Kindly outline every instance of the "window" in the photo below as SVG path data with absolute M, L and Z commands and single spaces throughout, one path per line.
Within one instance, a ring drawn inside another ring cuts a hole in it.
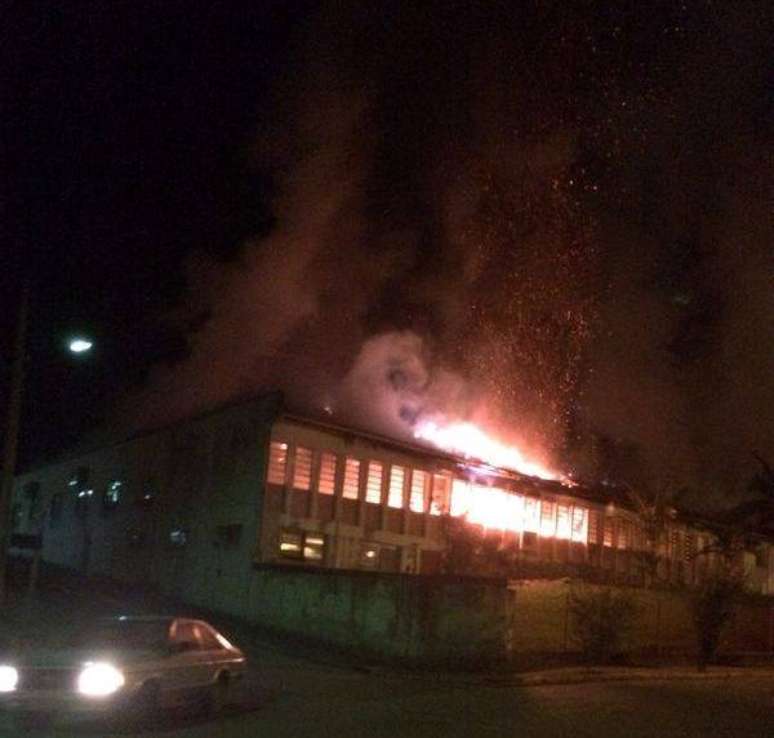
M 301 447 L 297 447 L 295 453 L 293 480 L 293 488 L 301 490 L 309 490 L 311 486 L 312 458 L 312 450 Z
M 186 545 L 188 538 L 187 533 L 184 529 L 180 528 L 175 528 L 170 531 L 169 537 L 169 541 L 172 546 L 177 547 L 183 547 Z
M 281 556 L 288 558 L 302 559 L 303 555 L 303 533 L 299 531 L 282 530 L 280 534 L 280 540 L 279 551 Z
M 451 485 L 451 480 L 448 476 L 441 474 L 434 474 L 432 480 L 432 494 L 430 506 L 430 514 L 438 516 L 449 512 L 449 493 Z
M 527 549 L 531 549 L 536 547 L 538 538 L 537 533 L 533 532 L 529 532 L 525 531 L 522 536 L 522 544 L 523 548 Z
M 333 495 L 335 490 L 336 459 L 336 454 L 328 452 L 323 452 L 321 455 L 318 488 L 319 493 L 329 495 Z
M 215 634 L 208 626 L 203 623 L 194 623 L 194 631 L 203 650 L 221 650 L 223 647 L 218 640 Z
M 103 509 L 107 511 L 115 509 L 118 505 L 122 494 L 123 482 L 120 480 L 114 480 L 109 482 L 103 495 L 102 503 L 103 505 Z
M 587 543 L 588 537 L 588 510 L 578 506 L 574 506 L 572 510 L 572 523 L 571 540 L 575 542 Z
M 366 491 L 366 501 L 370 503 L 381 504 L 381 493 L 383 473 L 383 464 L 375 461 L 370 461 L 368 465 L 368 475 Z
M 450 514 L 454 516 L 466 515 L 470 507 L 470 485 L 466 480 L 454 479 L 452 483 L 452 488 L 451 507 Z
M 533 497 L 525 497 L 523 505 L 523 530 L 529 532 L 537 533 L 540 529 L 541 514 L 541 501 Z
M 299 560 L 320 562 L 324 559 L 325 540 L 323 535 L 318 533 L 295 530 L 283 529 L 280 534 L 279 552 L 281 557 Z
M 187 644 L 190 649 L 199 650 L 201 646 L 194 628 L 194 624 L 189 621 L 175 621 L 172 626 L 172 630 L 170 634 L 172 642 L 176 644 Z
M 360 461 L 350 457 L 346 457 L 343 491 L 343 497 L 349 499 L 358 499 L 359 494 L 359 479 Z
M 324 537 L 320 534 L 306 533 L 304 536 L 304 541 L 303 556 L 305 560 L 323 561 L 324 551 Z
M 678 560 L 682 558 L 681 536 L 679 530 L 673 530 L 670 537 L 671 543 L 672 556 L 674 560 Z
M 595 545 L 599 543 L 599 513 L 595 511 L 590 511 L 588 525 L 588 542 Z
M 155 480 L 151 479 L 145 479 L 139 491 L 139 495 L 135 503 L 141 508 L 146 510 L 152 507 L 155 501 L 157 494 L 157 489 Z
M 544 537 L 554 537 L 556 527 L 555 516 L 556 506 L 554 502 L 549 500 L 541 500 L 541 519 L 540 534 Z
M 694 558 L 696 553 L 695 536 L 692 534 L 686 534 L 685 538 L 684 547 L 684 553 L 683 551 L 684 558 L 687 562 L 691 562 Z
M 268 474 L 268 482 L 272 484 L 284 485 L 287 464 L 288 450 L 288 444 L 280 442 L 271 442 L 270 446 L 270 450 Z
M 557 539 L 568 540 L 571 536 L 570 508 L 568 505 L 558 504 L 557 509 L 556 532 Z
M 618 531 L 618 536 L 617 547 L 623 550 L 629 549 L 631 547 L 630 534 L 630 522 L 620 519 L 617 521 Z
M 409 508 L 414 512 L 421 513 L 425 512 L 425 505 L 426 491 L 428 479 L 428 475 L 425 471 L 415 469 L 412 473 L 412 477 Z
M 360 551 L 360 567 L 368 569 L 374 569 L 378 568 L 378 552 L 379 550 L 377 545 L 369 543 L 362 543 Z
M 603 538 L 603 543 L 604 547 L 613 547 L 613 539 L 614 535 L 613 524 L 614 523 L 613 519 L 609 517 L 604 517 Z
M 228 549 L 234 549 L 239 547 L 242 535 L 243 525 L 238 523 L 230 523 L 216 526 L 215 533 L 216 545 L 221 548 Z
M 388 498 L 388 506 L 394 508 L 403 508 L 403 494 L 405 475 L 405 468 L 400 466 L 392 466 L 390 474 L 390 480 Z

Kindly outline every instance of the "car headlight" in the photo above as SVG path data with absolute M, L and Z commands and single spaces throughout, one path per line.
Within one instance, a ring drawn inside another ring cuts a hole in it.
M 16 668 L 8 665 L 0 665 L 0 693 L 6 693 L 15 691 L 18 681 L 18 672 Z
M 78 691 L 85 696 L 99 697 L 111 695 L 123 686 L 125 682 L 124 675 L 120 670 L 108 663 L 87 663 L 78 678 Z

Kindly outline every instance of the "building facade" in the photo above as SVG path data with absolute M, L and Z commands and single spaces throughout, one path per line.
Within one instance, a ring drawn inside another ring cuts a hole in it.
M 516 569 L 504 574 L 523 577 L 541 571 L 583 576 L 596 572 L 611 581 L 637 584 L 643 581 L 646 552 L 656 552 L 659 579 L 688 587 L 700 583 L 717 563 L 714 554 L 702 554 L 713 540 L 711 532 L 688 520 L 671 517 L 657 542 L 649 541 L 647 527 L 616 490 L 575 486 L 526 477 L 438 452 L 287 413 L 276 396 L 271 395 L 70 457 L 19 476 L 15 487 L 14 518 L 17 533 L 42 534 L 43 559 L 87 573 L 152 584 L 171 595 L 227 611 L 242 596 L 256 568 L 289 567 L 432 574 L 450 570 L 450 522 L 464 520 L 497 550 L 507 550 Z M 774 594 L 774 547 L 765 541 L 739 556 L 750 588 L 761 594 Z

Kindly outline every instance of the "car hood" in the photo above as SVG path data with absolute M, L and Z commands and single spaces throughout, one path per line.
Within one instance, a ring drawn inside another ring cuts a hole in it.
M 40 648 L 28 650 L 14 658 L 8 660 L 18 666 L 30 668 L 77 668 L 87 662 L 105 661 L 116 664 L 128 665 L 148 660 L 159 659 L 159 654 L 152 650 L 130 650 L 80 647 L 59 649 L 49 648 Z

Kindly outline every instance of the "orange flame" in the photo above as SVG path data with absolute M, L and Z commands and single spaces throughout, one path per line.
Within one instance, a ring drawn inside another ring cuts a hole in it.
M 434 421 L 427 420 L 419 423 L 414 432 L 415 438 L 429 441 L 440 449 L 468 458 L 475 458 L 497 467 L 509 469 L 527 475 L 549 480 L 558 480 L 562 477 L 541 464 L 528 459 L 524 455 L 517 447 L 506 445 L 490 437 L 474 424 L 467 422 L 455 422 L 442 426 Z

